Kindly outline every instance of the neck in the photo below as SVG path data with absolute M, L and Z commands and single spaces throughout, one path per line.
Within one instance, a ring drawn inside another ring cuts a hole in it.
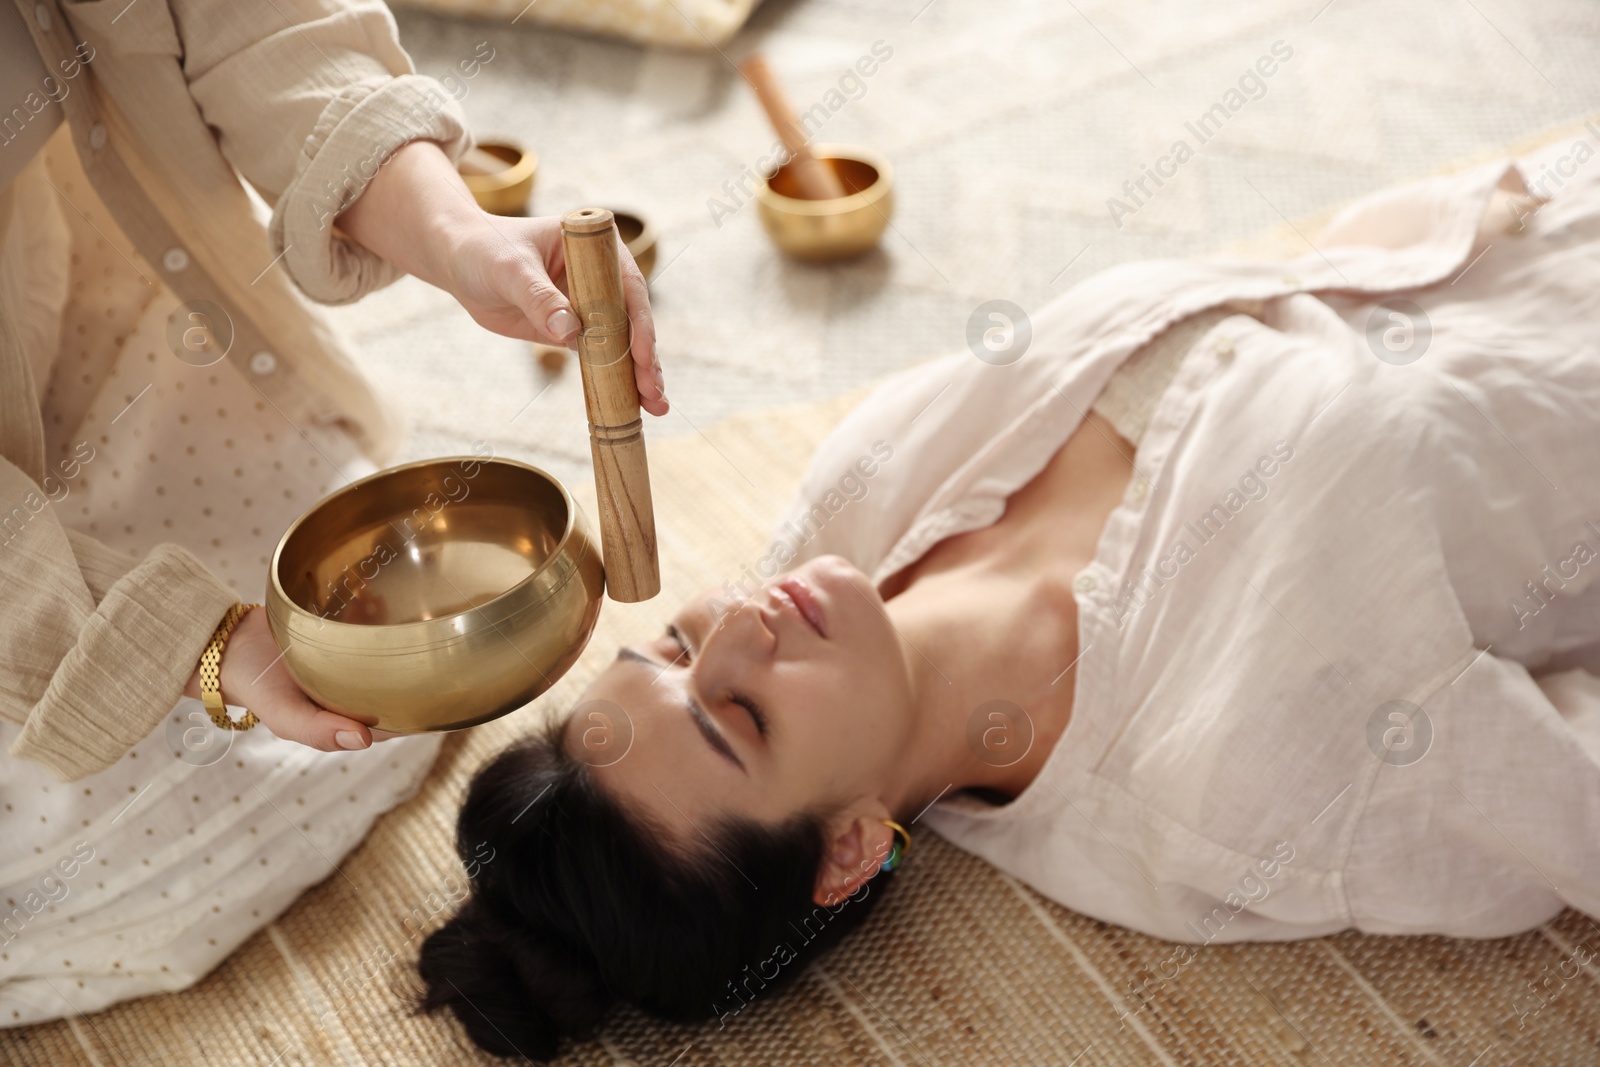
M 889 616 L 899 636 L 911 689 L 913 723 L 907 746 L 885 798 L 893 811 L 914 816 L 940 797 L 965 789 L 984 788 L 1014 798 L 1038 775 L 1065 726 L 1070 707 L 1052 687 L 1038 685 L 1026 650 L 1018 647 L 1015 629 L 1001 612 L 1012 598 L 984 594 L 1010 580 L 995 567 L 980 562 L 947 572 L 926 575 L 886 602 Z

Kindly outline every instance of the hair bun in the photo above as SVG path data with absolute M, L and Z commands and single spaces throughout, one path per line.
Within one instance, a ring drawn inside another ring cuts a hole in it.
M 476 896 L 453 917 L 423 941 L 417 970 L 425 986 L 416 1008 L 425 1014 L 448 1006 L 477 1045 L 495 1054 L 544 1061 L 554 1058 L 562 1036 L 583 1036 L 595 1030 L 612 1001 L 593 968 L 499 918 Z

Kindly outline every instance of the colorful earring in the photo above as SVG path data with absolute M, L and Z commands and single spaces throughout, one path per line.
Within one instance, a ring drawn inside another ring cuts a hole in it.
M 882 820 L 883 824 L 891 828 L 896 833 L 896 840 L 887 858 L 880 866 L 880 871 L 893 871 L 897 869 L 909 853 L 911 845 L 910 833 L 896 821 Z

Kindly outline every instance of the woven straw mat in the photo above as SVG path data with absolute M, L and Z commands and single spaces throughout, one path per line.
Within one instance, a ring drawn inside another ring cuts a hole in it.
M 1206 947 L 1171 980 L 1160 977 L 1168 945 L 1059 907 L 926 832 L 892 893 L 866 926 L 784 993 L 757 999 L 724 1026 L 668 1027 L 620 1010 L 601 1040 L 572 1048 L 565 1062 L 576 1064 L 704 1065 L 879 1064 L 909 1067 L 955 1064 L 1117 1065 L 1236 1064 L 1575 1065 L 1600 1063 L 1600 975 L 1571 963 L 1595 954 L 1600 935 L 1584 916 L 1569 911 L 1539 931 L 1493 941 L 1342 935 L 1308 942 Z M 453 817 L 471 770 L 550 710 L 564 707 L 619 643 L 655 631 L 686 594 L 732 577 L 762 553 L 769 526 L 822 434 L 860 398 L 858 393 L 819 405 L 770 411 L 708 427 L 704 436 L 661 442 L 651 455 L 665 589 L 645 606 L 607 603 L 588 652 L 540 706 L 451 737 L 419 795 L 381 820 L 371 837 L 330 876 L 191 991 L 128 1003 L 94 1015 L 0 1035 L 5 1062 L 21 1065 L 124 1065 L 474 1064 L 499 1062 L 472 1050 L 452 1020 L 408 1017 L 402 1002 L 419 939 L 415 917 L 437 907 L 448 878 L 459 873 L 451 845 Z M 594 515 L 592 487 L 578 487 L 585 512 Z

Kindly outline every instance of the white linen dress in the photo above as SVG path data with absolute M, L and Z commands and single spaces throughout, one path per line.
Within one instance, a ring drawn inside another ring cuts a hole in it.
M 1151 935 L 1186 942 L 1300 938 L 1347 929 L 1491 938 L 1543 924 L 1567 905 L 1600 917 L 1600 641 L 1600 160 L 1588 140 L 1373 195 L 1339 215 L 1304 256 L 1287 263 L 1149 261 L 1107 271 L 1034 314 L 1032 346 L 1012 365 L 992 366 L 965 352 L 911 369 L 885 382 L 828 437 L 775 533 L 801 559 L 838 552 L 881 583 L 947 536 L 988 525 L 1079 425 L 1119 365 L 1168 324 L 1232 300 L 1263 301 L 1261 317 L 1223 316 L 1181 360 L 1138 443 L 1135 474 L 1075 585 L 1080 654 L 1040 668 L 1076 687 L 1072 719 L 1037 778 L 1007 805 L 958 794 L 936 803 L 921 822 L 1068 907 Z M 1483 241 L 1476 232 L 1492 195 L 1557 160 L 1565 182 L 1536 214 Z M 881 460 L 866 498 L 849 503 L 831 489 L 864 454 Z
M 264 726 L 237 733 L 216 730 L 197 700 L 183 698 L 167 722 L 103 772 L 64 785 L 38 764 L 5 755 L 22 726 L 0 719 L 0 1009 L 0 1026 L 17 1026 L 97 1009 L 132 997 L 184 988 L 198 980 L 311 886 L 330 876 L 381 814 L 414 793 L 437 753 L 442 735 L 394 739 L 360 752 L 325 753 L 274 738 Z M 320 496 L 374 469 L 339 425 L 292 425 L 249 380 L 277 370 L 265 360 L 197 367 L 177 359 L 168 343 L 166 311 L 178 303 L 127 241 L 84 179 L 63 127 L 15 182 L 13 211 L 0 258 L 0 279 L 33 343 L 50 467 L 76 458 L 77 470 L 54 505 L 64 524 L 138 557 L 160 542 L 181 542 L 248 603 L 263 600 L 269 555 L 284 529 Z

